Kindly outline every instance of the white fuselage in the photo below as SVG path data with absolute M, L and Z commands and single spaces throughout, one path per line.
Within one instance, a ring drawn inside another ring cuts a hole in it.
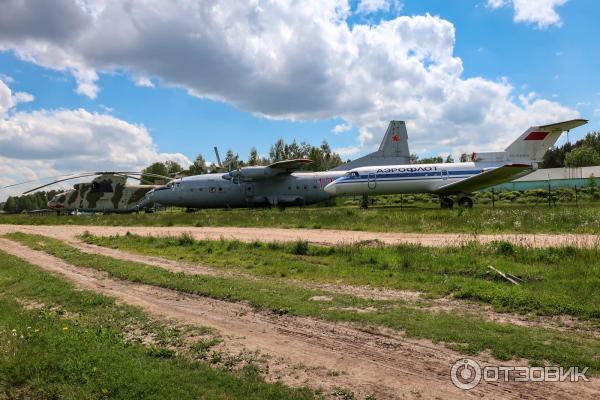
M 405 193 L 432 193 L 442 187 L 479 174 L 491 168 L 496 168 L 502 165 L 494 163 L 463 162 L 461 163 L 416 164 L 389 166 L 377 166 L 357 168 L 349 171 L 343 176 L 326 186 L 325 190 L 332 195 L 355 194 L 371 194 L 375 195 Z

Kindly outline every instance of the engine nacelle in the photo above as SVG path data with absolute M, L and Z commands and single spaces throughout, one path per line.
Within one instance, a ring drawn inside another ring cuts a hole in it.
M 239 179 L 246 181 L 259 180 L 274 177 L 278 175 L 283 171 L 266 166 L 252 166 L 250 167 L 244 167 L 237 170 L 230 171 L 230 172 L 223 175 L 223 179 L 230 180 L 234 178 Z

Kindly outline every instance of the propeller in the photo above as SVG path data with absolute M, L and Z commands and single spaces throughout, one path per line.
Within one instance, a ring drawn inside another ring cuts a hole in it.
M 219 154 L 218 149 L 215 145 L 214 147 L 214 151 L 217 159 L 218 165 L 219 167 L 223 168 L 223 167 Z

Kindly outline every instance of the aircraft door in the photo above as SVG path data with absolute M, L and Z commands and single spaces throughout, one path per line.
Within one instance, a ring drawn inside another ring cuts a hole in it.
M 447 180 L 448 178 L 448 171 L 445 169 L 444 168 L 441 172 L 441 176 L 443 180 Z
M 368 176 L 368 188 L 372 190 L 376 188 L 376 183 L 377 185 L 376 178 L 376 174 L 374 173 L 369 173 Z

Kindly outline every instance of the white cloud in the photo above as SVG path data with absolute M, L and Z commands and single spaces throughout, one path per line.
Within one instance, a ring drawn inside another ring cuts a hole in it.
M 332 130 L 332 132 L 335 134 L 339 134 L 345 132 L 346 132 L 352 129 L 352 125 L 351 125 L 347 123 L 343 123 L 336 125 Z
M 8 75 L 0 73 L 0 80 L 1 80 L 6 83 L 9 84 L 15 83 L 15 79 L 12 77 Z
M 31 112 L 20 112 L 13 109 L 20 100 L 32 99 L 31 95 L 20 93 L 14 95 L 5 83 L 0 80 L 0 175 L 4 184 L 73 172 L 101 170 L 138 170 L 156 161 L 174 160 L 187 167 L 191 162 L 181 153 L 169 154 L 159 153 L 146 128 L 140 125 L 135 125 L 106 114 L 92 113 L 83 109 L 69 110 L 39 110 Z M 9 192 L 0 191 L 0 199 L 5 198 Z M 17 188 L 11 193 L 17 193 Z
M 514 7 L 514 21 L 522 23 L 535 24 L 540 29 L 544 29 L 554 25 L 559 27 L 563 25 L 559 14 L 557 13 L 556 8 L 565 4 L 569 0 L 488 0 L 487 6 L 494 9 L 510 5 Z
M 37 7 L 19 9 L 20 1 L 10 0 L 3 5 L 3 14 L 12 16 L 6 24 L 0 15 L 0 49 L 12 50 L 19 57 L 49 68 L 72 72 L 78 83 L 80 92 L 92 97 L 98 92 L 98 73 L 124 72 L 139 83 L 139 77 L 154 77 L 156 84 L 183 88 L 195 96 L 226 102 L 246 111 L 273 119 L 309 120 L 339 118 L 359 131 L 359 136 L 351 148 L 364 152 L 378 145 L 390 119 L 407 120 L 412 149 L 431 148 L 442 144 L 454 148 L 500 148 L 530 125 L 575 117 L 578 113 L 555 102 L 537 98 L 518 98 L 508 79 L 495 81 L 477 77 L 464 79 L 462 60 L 454 55 L 455 29 L 449 21 L 430 15 L 404 16 L 369 24 L 349 24 L 350 6 L 346 0 L 308 0 L 301 5 L 292 0 L 258 0 L 251 2 L 219 0 L 165 2 L 156 0 L 131 0 L 126 3 L 106 0 L 82 1 L 57 0 L 43 17 Z
M 361 148 L 357 146 L 352 146 L 348 147 L 341 147 L 333 149 L 336 153 L 340 155 L 343 160 L 350 157 L 353 157 L 358 154 L 361 150 Z
M 155 87 L 155 86 L 151 79 L 147 77 L 136 77 L 135 80 L 135 84 L 138 86 L 151 88 Z
M 391 6 L 391 0 L 361 0 L 358 4 L 356 10 L 357 13 L 368 14 L 378 12 L 386 12 L 390 10 Z

